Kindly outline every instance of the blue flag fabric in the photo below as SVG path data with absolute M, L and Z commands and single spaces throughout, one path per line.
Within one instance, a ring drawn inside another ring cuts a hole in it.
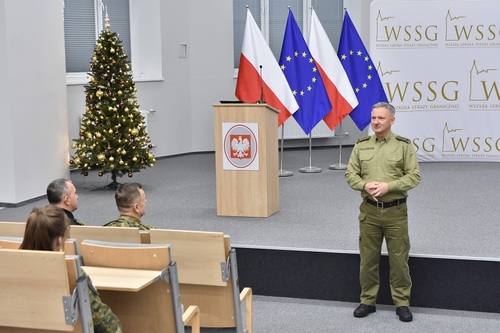
M 312 130 L 330 111 L 332 107 L 318 69 L 301 32 L 294 18 L 292 11 L 289 10 L 285 33 L 279 62 L 280 66 L 283 71 L 298 104 L 300 108 L 292 115 L 307 136 Z
M 371 121 L 371 112 L 372 106 L 378 102 L 389 102 L 376 69 L 355 27 L 346 11 L 344 17 L 338 51 L 339 58 L 351 83 L 353 89 L 359 102 L 358 106 L 351 111 L 350 116 L 360 130 L 364 130 Z

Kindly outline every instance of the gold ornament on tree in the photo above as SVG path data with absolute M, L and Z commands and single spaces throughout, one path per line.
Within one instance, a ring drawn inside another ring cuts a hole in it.
M 97 170 L 99 177 L 110 172 L 113 182 L 105 187 L 110 189 L 118 185 L 116 179 L 125 175 L 132 177 L 133 173 L 154 164 L 154 155 L 149 151 L 152 146 L 145 130 L 145 119 L 141 116 L 138 103 L 134 95 L 137 91 L 131 71 L 131 67 L 117 34 L 110 31 L 110 21 L 106 11 L 103 30 L 98 38 L 90 63 L 90 72 L 88 76 L 88 82 L 85 86 L 85 109 L 80 124 L 80 136 L 70 147 L 76 150 L 70 161 L 75 167 L 79 168 L 82 174 L 88 175 L 91 170 Z

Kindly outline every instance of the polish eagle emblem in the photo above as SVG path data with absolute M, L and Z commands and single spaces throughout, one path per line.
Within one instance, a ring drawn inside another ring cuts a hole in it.
M 246 158 L 248 158 L 250 153 L 250 142 L 248 138 L 243 138 L 240 134 L 237 139 L 236 137 L 231 140 L 231 145 L 232 153 L 233 157 L 241 159 Z

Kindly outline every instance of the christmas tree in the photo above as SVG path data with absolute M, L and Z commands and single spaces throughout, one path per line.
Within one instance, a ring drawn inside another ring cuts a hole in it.
M 137 91 L 132 76 L 130 64 L 122 47 L 122 42 L 116 33 L 110 31 L 109 19 L 106 14 L 104 29 L 97 40 L 90 67 L 90 81 L 84 86 L 86 97 L 86 111 L 81 118 L 79 138 L 74 140 L 72 148 L 77 150 L 69 162 L 87 176 L 89 170 L 99 170 L 99 177 L 110 172 L 113 182 L 106 187 L 115 188 L 118 184 L 116 178 L 127 174 L 131 178 L 134 172 L 139 171 L 147 166 L 152 167 L 156 161 L 154 156 L 150 151 L 153 146 L 147 133 L 144 118 L 140 112 L 135 95 Z

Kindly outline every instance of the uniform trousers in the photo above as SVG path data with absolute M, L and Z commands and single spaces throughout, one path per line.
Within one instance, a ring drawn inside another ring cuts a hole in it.
M 408 222 L 407 207 L 406 203 L 402 203 L 396 206 L 381 209 L 364 201 L 360 206 L 359 224 L 360 228 L 359 240 L 360 260 L 360 267 L 361 303 L 368 305 L 375 305 L 380 285 L 379 272 L 379 264 L 382 244 L 385 237 L 389 259 L 390 269 L 390 288 L 395 307 L 406 306 L 410 305 L 411 284 L 412 286 L 408 263 L 410 247 L 410 242 L 408 232 Z

